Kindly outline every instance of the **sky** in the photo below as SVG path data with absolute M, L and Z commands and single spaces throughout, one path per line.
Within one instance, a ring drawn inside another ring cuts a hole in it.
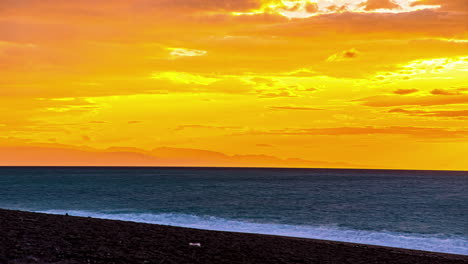
M 0 5 L 0 165 L 212 166 L 299 167 L 410 169 L 468 170 L 468 0 L 115 0 L 111 1 L 27 0 L 1 0 Z

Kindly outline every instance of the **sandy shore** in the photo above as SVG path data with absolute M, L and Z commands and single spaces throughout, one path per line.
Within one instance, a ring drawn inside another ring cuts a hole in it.
M 464 256 L 357 244 L 275 236 L 213 231 L 109 220 L 4 210 L 0 210 L 0 263 L 58 263 L 62 264 L 75 263 L 200 263 L 348 263 L 352 264 L 365 263 L 406 263 L 410 264 L 423 263 L 468 263 L 468 256 Z M 191 243 L 200 243 L 201 247 L 188 245 Z

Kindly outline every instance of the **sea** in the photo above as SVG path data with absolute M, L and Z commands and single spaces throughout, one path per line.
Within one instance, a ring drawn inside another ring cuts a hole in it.
M 468 171 L 414 171 L 392 170 L 234 168 L 179 168 L 157 167 L 0 167 L 0 208 L 130 221 L 212 230 L 267 234 L 369 244 L 412 249 L 468 255 Z

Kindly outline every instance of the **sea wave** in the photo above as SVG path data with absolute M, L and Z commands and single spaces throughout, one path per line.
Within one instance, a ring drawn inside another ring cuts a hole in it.
M 118 220 L 166 225 L 211 230 L 264 234 L 308 238 L 377 245 L 383 246 L 403 248 L 455 254 L 468 255 L 468 238 L 461 236 L 441 234 L 434 235 L 401 233 L 386 231 L 376 231 L 345 229 L 334 225 L 320 225 L 316 226 L 258 223 L 246 221 L 231 220 L 210 216 L 203 216 L 175 213 L 130 213 L 108 212 L 100 212 L 69 210 L 48 210 L 35 212 L 54 214 L 68 214 L 74 216 L 91 217 L 96 218 Z

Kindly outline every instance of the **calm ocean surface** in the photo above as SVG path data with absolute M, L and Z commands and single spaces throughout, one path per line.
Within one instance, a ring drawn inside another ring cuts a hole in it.
M 207 229 L 269 234 L 303 237 L 372 244 L 468 255 L 468 172 L 413 171 L 364 170 L 312 169 L 241 169 L 219 168 L 64 168 L 60 167 L 26 168 L 0 167 L 0 208 L 125 220 Z

